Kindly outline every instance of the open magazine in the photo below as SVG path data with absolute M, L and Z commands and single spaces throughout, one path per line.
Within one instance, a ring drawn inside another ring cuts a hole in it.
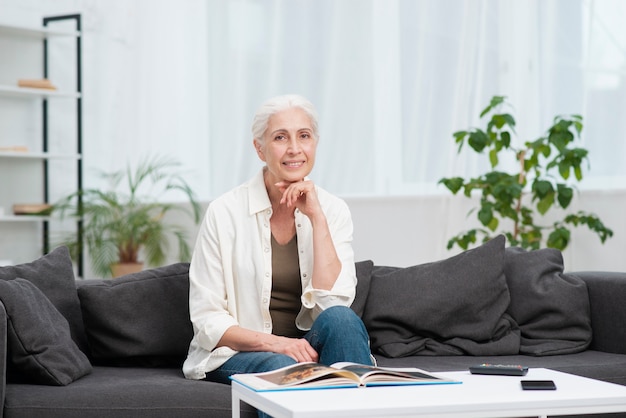
M 229 378 L 255 391 L 268 391 L 314 389 L 341 388 L 375 386 L 410 385 L 441 384 L 461 383 L 461 382 L 437 376 L 425 371 L 414 368 L 384 368 L 354 363 L 342 362 L 327 366 L 317 363 L 299 363 L 268 372 L 245 374 L 235 374 Z

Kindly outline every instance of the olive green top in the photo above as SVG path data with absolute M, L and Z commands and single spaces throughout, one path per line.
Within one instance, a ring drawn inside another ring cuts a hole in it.
M 301 298 L 302 292 L 298 253 L 297 238 L 295 235 L 286 245 L 279 245 L 272 234 L 271 240 L 272 250 L 272 286 L 270 308 L 273 326 L 272 334 L 290 337 L 302 337 L 305 333 L 297 328 L 295 324 L 295 320 L 301 308 Z

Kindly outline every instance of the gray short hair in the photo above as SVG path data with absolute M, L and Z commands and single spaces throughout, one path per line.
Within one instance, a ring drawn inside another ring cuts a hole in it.
M 316 140 L 319 138 L 318 127 L 318 117 L 317 112 L 313 104 L 307 99 L 302 96 L 293 94 L 272 97 L 264 102 L 258 109 L 254 117 L 252 125 L 252 132 L 254 140 L 263 143 L 263 135 L 267 128 L 269 118 L 276 113 L 291 108 L 301 108 L 310 118 L 314 136 Z

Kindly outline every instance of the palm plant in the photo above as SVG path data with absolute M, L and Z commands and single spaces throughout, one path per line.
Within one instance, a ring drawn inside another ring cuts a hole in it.
M 134 172 L 129 165 L 125 170 L 108 173 L 101 173 L 104 178 L 110 181 L 111 189 L 106 191 L 97 188 L 83 189 L 64 198 L 54 206 L 53 212 L 59 213 L 62 218 L 69 216 L 78 220 L 78 233 L 73 233 L 62 240 L 62 244 L 67 246 L 75 260 L 82 256 L 83 243 L 90 257 L 92 270 L 103 278 L 112 275 L 112 265 L 119 263 L 138 263 L 140 250 L 145 258 L 145 264 L 151 266 L 162 265 L 165 261 L 170 237 L 174 237 L 178 245 L 178 258 L 182 261 L 189 260 L 191 253 L 187 240 L 185 229 L 177 225 L 162 222 L 164 217 L 169 211 L 181 211 L 198 223 L 201 215 L 200 207 L 192 190 L 177 170 L 180 164 L 171 159 L 154 157 L 145 159 L 139 163 Z M 179 204 L 158 202 L 158 197 L 170 190 L 182 191 L 191 205 L 191 210 Z

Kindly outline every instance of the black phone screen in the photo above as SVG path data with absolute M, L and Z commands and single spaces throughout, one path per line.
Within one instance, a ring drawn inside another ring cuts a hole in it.
M 521 380 L 522 390 L 556 390 L 556 386 L 553 380 Z

